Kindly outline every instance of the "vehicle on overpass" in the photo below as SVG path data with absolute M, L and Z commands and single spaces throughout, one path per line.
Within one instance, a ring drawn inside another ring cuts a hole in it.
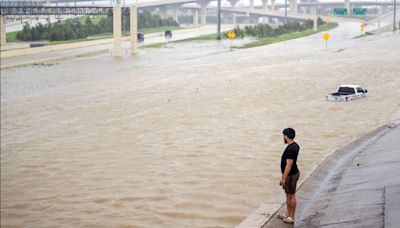
M 137 36 L 137 41 L 140 43 L 144 42 L 144 34 L 143 33 L 139 33 L 138 31 Z
M 334 93 L 330 93 L 326 95 L 326 100 L 329 101 L 348 101 L 364 97 L 366 97 L 368 92 L 367 90 L 358 85 L 341 85 L 338 89 L 338 91 Z
M 164 33 L 165 38 L 167 39 L 171 39 L 172 37 L 172 31 L 170 30 L 166 30 Z

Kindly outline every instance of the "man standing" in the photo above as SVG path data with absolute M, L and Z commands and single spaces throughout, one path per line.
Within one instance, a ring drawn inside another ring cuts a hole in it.
M 286 194 L 286 200 L 287 212 L 282 214 L 278 214 L 279 218 L 283 219 L 283 222 L 287 223 L 292 224 L 294 223 L 296 204 L 296 199 L 295 195 L 296 189 L 296 185 L 300 175 L 297 165 L 297 159 L 299 152 L 300 148 L 298 144 L 294 141 L 295 135 L 295 130 L 291 128 L 287 128 L 283 130 L 283 136 L 285 144 L 289 144 L 288 145 L 282 155 L 281 162 L 281 168 L 282 176 L 279 185 L 282 186 Z

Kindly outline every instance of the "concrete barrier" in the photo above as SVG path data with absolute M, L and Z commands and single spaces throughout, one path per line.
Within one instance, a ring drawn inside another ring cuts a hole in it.
M 91 41 L 85 41 L 73 43 L 44 46 L 42 47 L 30 48 L 12 49 L 8 48 L 4 50 L 1 50 L 0 54 L 0 58 L 6 58 L 19 56 L 30 55 L 49 52 L 65 50 L 71 49 L 80 48 L 105 44 L 110 44 L 113 42 L 113 38 L 104 39 Z M 164 36 L 164 32 L 145 34 L 145 38 Z M 190 28 L 186 29 L 174 31 L 175 34 L 179 34 L 184 33 L 191 32 L 195 29 Z M 123 37 L 121 41 L 129 41 L 131 37 Z M 25 44 L 28 45 L 30 44 Z
M 17 49 L 15 50 L 1 51 L 1 55 L 0 53 L 1 58 L 15 57 L 18 56 L 29 55 L 42 53 L 49 52 L 65 50 L 85 47 L 98 45 L 111 43 L 113 40 L 111 37 L 110 39 L 106 39 L 91 41 L 78 42 L 74 43 L 66 44 L 52 45 L 40 47 L 32 48 Z
M 108 52 L 108 50 L 97 50 L 95 51 L 90 51 L 82 53 L 76 54 L 59 56 L 55 57 L 44 58 L 36 60 L 32 60 L 15 63 L 7 64 L 2 64 L 0 65 L 0 69 L 7 69 L 12 68 L 25 66 L 37 64 L 42 64 L 51 63 L 56 61 L 65 60 L 73 58 L 81 57 L 99 54 Z
M 20 49 L 28 48 L 30 47 L 29 43 L 7 43 L 6 46 L 1 46 L 0 50 L 2 51 L 6 51 Z

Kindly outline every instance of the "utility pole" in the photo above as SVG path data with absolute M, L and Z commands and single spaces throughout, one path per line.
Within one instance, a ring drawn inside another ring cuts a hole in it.
M 221 0 L 218 0 L 217 18 L 217 38 L 215 39 L 220 40 L 221 40 Z
M 285 13 L 284 24 L 288 23 L 287 22 L 287 0 L 285 0 Z
M 394 4 L 393 7 L 394 10 L 393 15 L 393 31 L 396 31 L 396 0 L 394 0 L 393 3 Z
M 126 20 L 125 16 L 126 18 L 125 12 L 126 11 L 122 10 L 123 14 L 122 12 L 122 26 L 123 24 L 122 29 L 122 36 L 124 36 L 125 32 L 125 26 L 126 28 L 125 22 L 126 24 Z M 123 0 L 123 2 L 122 6 L 124 7 L 125 5 L 125 0 Z M 121 8 L 124 9 L 125 9 L 125 8 Z

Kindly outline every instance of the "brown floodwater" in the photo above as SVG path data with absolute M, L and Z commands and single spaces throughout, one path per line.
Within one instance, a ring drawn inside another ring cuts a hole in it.
M 358 23 L 344 23 L 330 34 L 332 38 L 326 50 L 320 34 L 287 42 L 251 49 L 229 51 L 226 44 L 212 41 L 173 44 L 161 49 L 141 49 L 137 57 L 126 57 L 116 60 L 105 54 L 59 62 L 53 65 L 41 65 L 1 70 L 1 226 L 44 227 L 232 227 L 239 223 L 261 203 L 282 203 L 284 195 L 278 184 L 280 175 L 279 164 L 284 145 L 281 134 L 283 128 L 291 126 L 297 130 L 297 140 L 301 147 L 299 162 L 302 181 L 332 152 L 377 127 L 400 117 L 400 33 L 390 33 L 353 40 L 358 33 Z M 325 94 L 336 90 L 339 84 L 360 84 L 370 90 L 367 98 L 345 103 L 330 103 L 325 101 Z

